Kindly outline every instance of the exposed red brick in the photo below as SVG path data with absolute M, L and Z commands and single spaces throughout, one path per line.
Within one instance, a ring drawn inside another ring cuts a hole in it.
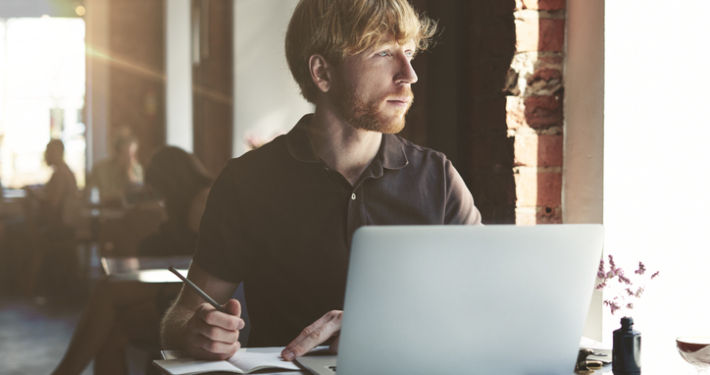
M 536 214 L 536 224 L 562 224 L 562 211 L 560 207 L 541 206 L 543 207 L 538 207 Z
M 553 54 L 555 55 L 547 56 L 539 56 L 537 57 L 538 63 L 536 66 L 544 67 L 545 66 L 561 66 L 561 65 L 564 61 L 564 57 L 560 54 Z
M 553 206 L 557 206 L 561 205 L 562 173 L 538 173 L 537 186 L 537 201 L 538 205 Z
M 538 166 L 543 167 L 562 166 L 563 156 L 563 135 L 517 135 L 515 138 L 515 164 L 519 166 Z
M 558 69 L 544 68 L 536 70 L 533 74 L 527 77 L 527 86 L 525 89 L 526 95 L 551 95 L 558 91 L 562 86 L 562 73 L 561 67 Z
M 525 171 L 515 175 L 517 202 L 518 207 L 555 206 L 561 205 L 561 197 L 562 177 L 561 173 L 539 173 L 532 171 Z
M 561 124 L 563 118 L 562 105 L 562 98 L 555 95 L 553 96 L 530 96 L 524 100 L 525 109 L 524 111 L 526 124 L 531 127 L 536 128 L 546 128 L 552 125 Z
M 562 72 L 557 69 L 538 69 L 535 73 L 527 78 L 527 84 L 531 84 L 538 80 L 549 81 L 555 79 L 562 80 Z
M 516 0 L 516 9 L 520 10 L 524 9 L 541 10 L 560 10 L 565 9 L 565 0 Z
M 517 37 L 516 50 L 519 52 L 537 51 L 548 52 L 562 52 L 564 47 L 564 37 L 565 19 L 555 19 L 531 17 L 525 17 L 516 19 L 516 33 Z
M 565 24 L 565 19 L 539 19 L 539 40 L 538 51 L 555 52 L 562 52 L 564 48 Z

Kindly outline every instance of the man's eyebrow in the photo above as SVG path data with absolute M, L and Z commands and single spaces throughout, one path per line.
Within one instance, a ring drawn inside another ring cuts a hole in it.
M 398 45 L 396 42 L 392 41 L 390 42 L 389 42 L 377 44 L 373 47 L 373 50 L 380 50 L 387 49 L 391 49 L 397 45 Z

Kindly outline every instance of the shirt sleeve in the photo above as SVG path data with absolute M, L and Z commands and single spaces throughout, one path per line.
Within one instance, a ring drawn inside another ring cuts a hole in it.
M 223 170 L 214 183 L 208 197 L 204 213 L 201 220 L 195 255 L 193 261 L 208 273 L 223 280 L 238 284 L 243 280 L 245 271 L 250 263 L 250 258 L 248 254 L 249 247 L 246 242 L 245 237 L 246 230 L 244 226 L 245 222 L 239 201 L 239 185 L 235 182 L 240 180 L 238 169 L 233 159 Z
M 474 203 L 473 197 L 465 183 L 450 161 L 446 159 L 447 193 L 446 200 L 445 223 L 448 224 L 481 225 L 481 215 Z

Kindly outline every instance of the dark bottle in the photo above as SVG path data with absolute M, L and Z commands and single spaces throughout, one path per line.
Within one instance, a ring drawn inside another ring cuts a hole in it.
M 641 333 L 633 330 L 633 319 L 629 317 L 623 317 L 621 320 L 622 327 L 613 332 L 612 370 L 615 375 L 637 375 L 641 373 L 641 364 L 640 360 L 641 344 Z

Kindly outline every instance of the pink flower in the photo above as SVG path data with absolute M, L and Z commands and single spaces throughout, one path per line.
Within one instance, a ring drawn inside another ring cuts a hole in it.
M 612 314 L 624 307 L 628 309 L 633 309 L 634 305 L 633 300 L 640 298 L 645 290 L 644 284 L 633 290 L 634 282 L 642 282 L 654 279 L 659 275 L 658 271 L 654 273 L 648 278 L 641 278 L 645 274 L 647 270 L 644 264 L 640 261 L 638 268 L 631 276 L 627 276 L 622 268 L 617 266 L 612 255 L 608 254 L 609 268 L 607 272 L 604 259 L 600 260 L 597 276 L 598 281 L 595 289 L 602 290 L 608 287 L 610 289 L 607 295 L 611 292 L 614 297 L 603 301 L 604 305 L 609 307 Z M 611 284 L 607 282 L 615 278 L 619 282 Z M 620 283 L 623 287 L 617 287 Z
M 643 275 L 645 273 L 646 269 L 643 263 L 641 262 L 639 262 L 639 266 L 638 270 L 635 271 L 636 274 Z

